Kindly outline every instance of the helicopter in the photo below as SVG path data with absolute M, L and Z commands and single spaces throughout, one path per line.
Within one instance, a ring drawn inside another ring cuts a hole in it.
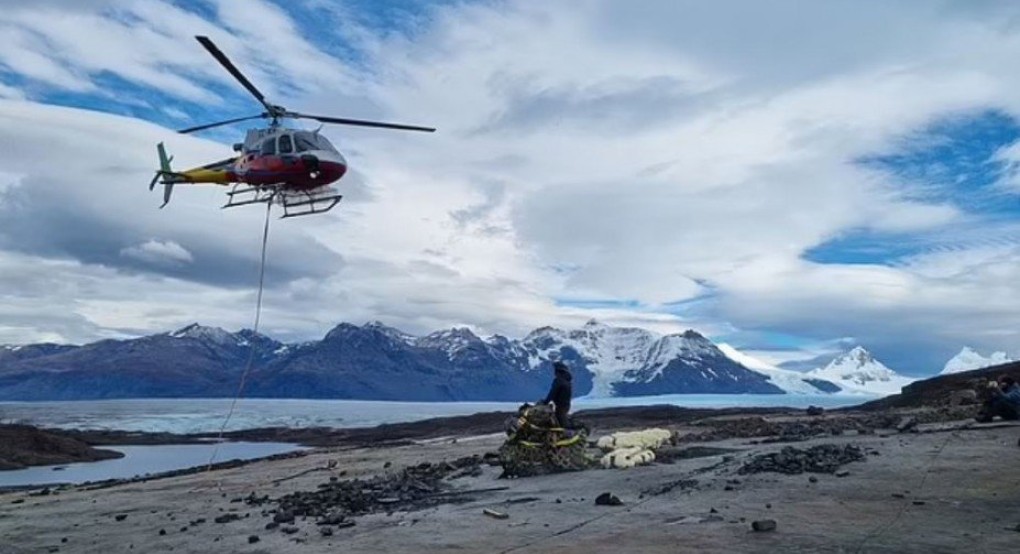
M 235 156 L 191 169 L 176 171 L 171 168 L 172 156 L 168 156 L 162 142 L 157 145 L 160 167 L 149 185 L 150 192 L 158 184 L 164 185 L 163 208 L 169 203 L 174 186 L 180 184 L 212 184 L 231 187 L 225 208 L 262 203 L 283 205 L 283 218 L 325 213 L 337 205 L 342 197 L 331 185 L 341 179 L 347 171 L 348 165 L 343 155 L 317 129 L 312 131 L 281 126 L 281 119 L 310 119 L 325 123 L 412 131 L 435 132 L 435 128 L 374 121 L 312 115 L 295 112 L 268 102 L 262 92 L 253 85 L 207 36 L 195 36 L 196 40 L 265 108 L 259 114 L 200 125 L 177 131 L 186 134 L 255 119 L 269 119 L 268 127 L 248 129 L 243 142 L 233 144 Z

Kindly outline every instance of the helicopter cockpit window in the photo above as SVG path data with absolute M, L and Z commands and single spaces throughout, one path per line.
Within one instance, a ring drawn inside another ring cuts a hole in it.
M 319 145 L 319 149 L 328 151 L 337 152 L 335 148 L 324 136 L 316 134 L 315 136 Z
M 288 154 L 293 152 L 293 143 L 290 135 L 281 135 L 278 140 L 278 152 L 281 154 Z
M 313 133 L 305 132 L 299 132 L 294 134 L 294 143 L 298 152 L 319 150 L 320 148 Z
M 269 138 L 263 142 L 261 151 L 261 155 L 266 156 L 276 155 L 276 138 Z

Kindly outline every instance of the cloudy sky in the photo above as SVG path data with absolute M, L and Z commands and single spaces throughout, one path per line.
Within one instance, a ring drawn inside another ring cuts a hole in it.
M 692 328 L 773 361 L 807 358 L 859 342 L 901 373 L 933 373 L 963 345 L 1020 355 L 1020 70 L 1020 3 L 988 1 L 678 1 L 479 2 L 202 0 L 0 1 L 0 344 L 39 341 L 83 342 L 163 331 L 195 321 L 235 329 L 251 325 L 263 211 L 256 207 L 222 211 L 222 188 L 180 188 L 166 210 L 146 186 L 156 165 L 155 144 L 163 140 L 180 168 L 225 158 L 244 127 L 230 127 L 183 137 L 173 129 L 258 112 L 258 107 L 192 37 L 208 34 L 274 102 L 299 111 L 436 126 L 437 134 L 332 127 L 323 130 L 348 157 L 352 171 L 338 184 L 346 199 L 329 215 L 272 222 L 263 330 L 284 340 L 317 338 L 338 322 L 379 320 L 416 334 L 455 325 L 518 337 L 540 325 L 579 326 L 589 318 L 669 332 Z

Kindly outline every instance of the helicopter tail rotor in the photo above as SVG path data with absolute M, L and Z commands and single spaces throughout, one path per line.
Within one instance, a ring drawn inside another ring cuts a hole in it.
M 171 165 L 174 156 L 168 156 L 164 147 L 164 143 L 160 142 L 157 146 L 160 164 L 160 170 L 156 171 L 156 175 L 150 183 L 149 189 L 152 190 L 159 178 L 174 175 Z M 173 181 L 164 180 L 164 201 L 160 208 L 164 207 L 169 203 L 174 185 Z

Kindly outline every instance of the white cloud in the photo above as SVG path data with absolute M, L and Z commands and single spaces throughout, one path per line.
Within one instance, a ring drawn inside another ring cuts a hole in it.
M 152 239 L 143 243 L 122 249 L 120 255 L 156 265 L 174 265 L 184 263 L 190 263 L 194 261 L 192 254 L 174 241 L 160 241 Z
M 433 8 L 408 35 L 341 25 L 361 57 L 355 65 L 329 56 L 279 8 L 265 2 L 215 2 L 218 21 L 212 22 L 163 2 L 141 1 L 117 6 L 120 20 L 95 11 L 55 12 L 28 8 L 0 15 L 0 24 L 13 28 L 0 62 L 28 78 L 62 89 L 87 90 L 104 71 L 190 100 L 210 101 L 209 83 L 237 87 L 190 37 L 205 32 L 264 90 L 302 111 L 354 117 L 374 116 L 438 126 L 435 136 L 361 129 L 326 129 L 352 162 L 354 193 L 329 217 L 273 224 L 269 264 L 288 270 L 267 292 L 267 326 L 287 336 L 313 336 L 337 321 L 385 320 L 414 332 L 464 322 L 486 332 L 520 333 L 535 325 L 579 323 L 591 315 L 673 331 L 689 326 L 725 333 L 772 328 L 822 341 L 841 336 L 904 348 L 1003 349 L 1016 342 L 1020 318 L 1001 306 L 1017 305 L 1012 286 L 1020 253 L 1011 245 L 988 245 L 997 230 L 950 202 L 922 203 L 911 185 L 853 163 L 860 156 L 888 151 L 910 133 L 940 117 L 993 107 L 1020 115 L 1020 75 L 1003 71 L 1020 52 L 1020 38 L 1002 28 L 1018 7 L 979 8 L 969 3 L 804 2 L 647 2 L 638 10 L 612 2 L 459 4 Z M 210 298 L 196 318 L 212 323 L 243 322 L 243 294 L 254 281 L 260 213 L 215 211 L 219 191 L 182 190 L 164 212 L 147 211 L 157 201 L 143 189 L 151 174 L 152 143 L 165 139 L 183 167 L 219 158 L 226 147 L 135 121 L 20 102 L 0 102 L 0 170 L 41 185 L 28 200 L 66 202 L 70 216 L 119 240 L 82 244 L 55 233 L 32 253 L 51 260 L 67 254 L 53 244 L 102 261 L 95 249 L 137 261 L 147 237 L 162 237 L 147 248 L 172 257 L 173 244 L 191 257 L 188 268 L 210 268 L 225 257 L 235 259 L 228 282 L 211 282 L 196 274 L 148 275 L 168 288 L 165 299 L 125 300 L 108 285 L 89 289 L 80 337 L 110 328 L 160 330 L 184 314 L 158 315 L 197 288 Z M 909 234 L 923 246 L 913 257 L 891 266 L 819 264 L 802 260 L 805 251 L 851 232 Z M 562 307 L 560 299 L 635 300 L 640 308 L 596 311 Z M 664 304 L 691 300 L 707 293 L 714 296 L 682 319 Z M 950 235 L 974 224 L 982 230 L 971 241 L 955 241 Z M 61 151 L 60 165 L 36 162 Z

